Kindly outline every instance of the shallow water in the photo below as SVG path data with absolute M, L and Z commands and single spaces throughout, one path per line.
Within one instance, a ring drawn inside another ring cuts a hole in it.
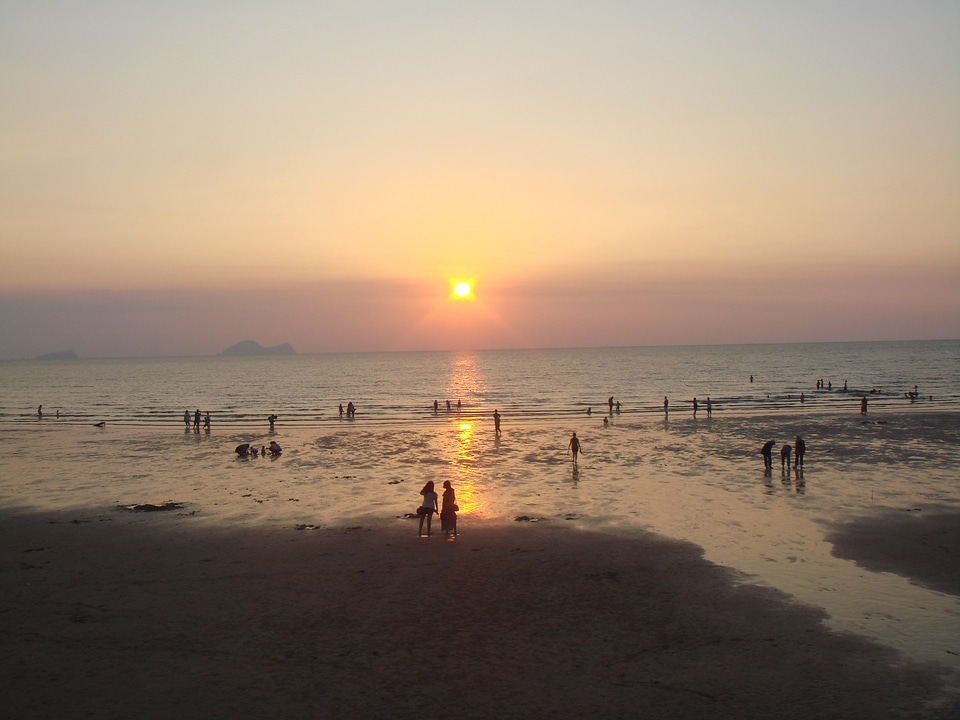
M 856 412 L 863 396 L 874 410 L 914 409 L 960 411 L 960 340 L 900 343 L 854 343 L 462 352 L 337 354 L 270 357 L 212 357 L 0 362 L 0 424 L 37 420 L 37 405 L 44 405 L 44 420 L 83 424 L 96 421 L 159 427 L 182 423 L 183 411 L 210 411 L 214 425 L 222 427 L 263 427 L 268 414 L 277 413 L 286 426 L 322 427 L 339 421 L 337 405 L 353 402 L 367 423 L 446 423 L 446 401 L 463 403 L 461 414 L 465 418 L 489 417 L 495 407 L 514 423 L 577 417 L 588 409 L 604 413 L 609 395 L 622 403 L 622 416 L 662 416 L 663 397 L 669 397 L 672 416 L 692 412 L 692 399 L 699 398 L 701 414 L 706 412 L 705 397 L 727 416 L 783 413 Z M 916 399 L 904 397 L 916 387 Z
M 902 512 L 960 511 L 957 469 L 960 465 L 960 411 L 955 392 L 957 344 L 884 344 L 880 347 L 761 346 L 739 349 L 664 349 L 473 354 L 420 354 L 278 358 L 203 358 L 80 362 L 55 373 L 58 363 L 0 363 L 5 399 L 0 425 L 0 507 L 25 511 L 72 508 L 80 517 L 115 512 L 131 504 L 181 502 L 185 508 L 158 521 L 329 526 L 375 518 L 392 520 L 415 510 L 423 482 L 450 480 L 457 490 L 463 533 L 477 519 L 513 522 L 515 518 L 616 532 L 648 530 L 701 545 L 707 558 L 827 610 L 832 626 L 877 638 L 914 656 L 960 668 L 960 598 L 922 588 L 894 574 L 871 572 L 833 555 L 825 537 L 834 523 L 886 509 Z M 866 417 L 850 393 L 810 390 L 807 402 L 799 404 L 800 380 L 827 374 L 812 372 L 828 355 L 853 383 L 895 388 L 873 397 Z M 763 441 L 791 442 L 798 433 L 807 441 L 807 458 L 802 474 L 776 467 L 766 476 L 758 453 Z M 703 386 L 715 393 L 713 418 L 677 400 L 666 420 L 657 401 L 664 394 L 691 396 Z M 281 457 L 240 459 L 232 451 L 241 441 L 267 445 L 274 438 L 285 448 Z M 217 418 L 209 432 L 183 428 L 182 409 L 198 404 Z M 934 401 L 911 401 L 898 391 L 910 381 L 937 389 Z M 567 453 L 568 438 L 576 430 L 585 450 L 576 468 Z M 356 418 L 338 418 L 335 404 L 351 399 L 361 408 Z M 607 414 L 608 386 L 624 402 L 621 413 Z M 270 396 L 248 391 L 260 376 L 270 378 Z M 490 416 L 494 406 L 503 414 L 503 435 L 497 439 Z M 778 368 L 776 382 L 758 371 L 752 384 L 748 375 L 760 361 L 765 369 Z M 464 399 L 462 412 L 444 410 L 447 397 Z M 270 411 L 281 415 L 272 433 L 264 418 Z M 43 420 L 35 415 L 37 396 L 46 400 Z M 438 413 L 431 406 L 434 397 L 443 399 Z M 855 368 L 867 356 L 876 364 Z M 108 418 L 103 429 L 89 421 Z

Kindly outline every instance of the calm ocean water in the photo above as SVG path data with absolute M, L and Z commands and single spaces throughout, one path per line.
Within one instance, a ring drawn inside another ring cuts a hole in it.
M 19 513 L 66 512 L 82 520 L 263 525 L 291 530 L 382 522 L 408 523 L 425 480 L 451 480 L 457 491 L 462 537 L 480 520 L 513 522 L 516 517 L 612 532 L 650 531 L 703 546 L 706 557 L 825 609 L 835 627 L 872 636 L 918 657 L 960 666 L 960 598 L 923 588 L 896 574 L 867 572 L 852 561 L 833 557 L 826 535 L 836 524 L 865 515 L 960 511 L 960 341 L 561 350 L 0 362 L 0 510 Z M 807 440 L 806 467 L 764 472 L 758 451 L 765 439 L 788 444 L 799 433 Z M 284 447 L 280 458 L 240 459 L 233 451 L 238 443 L 265 444 L 274 439 Z M 183 427 L 183 412 L 198 409 L 212 413 L 210 432 Z M 132 505 L 182 502 L 181 513 L 133 513 Z M 577 467 L 572 464 L 566 442 L 575 430 L 585 449 Z M 495 436 L 491 415 L 496 408 L 503 416 L 503 435 Z M 339 418 L 337 407 L 356 404 L 356 418 Z M 621 402 L 621 413 L 608 414 L 608 397 Z M 671 400 L 668 420 L 661 409 L 664 395 Z M 864 395 L 869 401 L 867 417 L 858 412 Z M 699 414 L 693 417 L 692 398 L 700 400 Z M 279 415 L 273 431 L 265 418 Z
M 907 342 L 495 351 L 448 353 L 379 353 L 307 355 L 279 357 L 209 357 L 0 362 L 0 423 L 37 420 L 37 406 L 44 405 L 44 421 L 97 422 L 164 426 L 181 424 L 184 410 L 210 411 L 215 425 L 262 425 L 269 414 L 276 413 L 284 425 L 316 426 L 339 421 L 337 405 L 353 402 L 364 423 L 428 422 L 444 418 L 447 400 L 462 403 L 462 415 L 470 417 L 498 410 L 512 422 L 565 418 L 587 411 L 604 412 L 610 395 L 622 403 L 622 415 L 662 414 L 662 398 L 668 395 L 674 414 L 692 410 L 692 399 L 697 396 L 703 413 L 708 395 L 716 412 L 741 415 L 783 412 L 847 412 L 865 395 L 874 409 L 960 410 L 960 341 Z M 433 413 L 433 400 L 440 402 L 441 414 Z M 916 387 L 916 401 L 904 396 Z M 819 379 L 832 389 L 817 389 Z

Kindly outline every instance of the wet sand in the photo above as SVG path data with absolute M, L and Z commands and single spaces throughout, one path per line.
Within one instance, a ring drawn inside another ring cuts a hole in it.
M 944 593 L 960 596 L 960 513 L 934 510 L 925 512 L 918 508 L 912 508 L 906 511 L 886 511 L 840 524 L 825 539 L 832 544 L 834 556 L 852 560 L 862 567 L 875 572 L 890 572 L 907 578 L 916 584 Z
M 294 526 L 215 527 L 178 512 L 112 512 L 6 513 L 0 520 L 0 672 L 6 716 L 22 718 L 274 718 L 438 717 L 481 718 L 931 718 L 960 717 L 959 678 L 939 664 L 910 662 L 892 649 L 824 627 L 824 613 L 704 560 L 699 546 L 640 531 L 620 536 L 595 533 L 557 522 L 509 523 L 464 521 L 459 539 L 417 538 L 415 520 L 362 520 L 347 527 L 297 530 Z M 851 524 L 846 537 L 867 531 Z

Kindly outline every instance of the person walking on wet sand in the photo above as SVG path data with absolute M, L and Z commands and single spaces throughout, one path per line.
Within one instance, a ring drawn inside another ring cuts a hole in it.
M 456 495 L 449 480 L 443 482 L 443 488 L 444 488 L 440 513 L 441 525 L 441 529 L 447 537 L 452 533 L 455 538 L 457 535 L 457 514 L 459 507 L 456 503 Z
M 426 520 L 427 526 L 427 534 L 429 537 L 431 533 L 432 515 L 438 512 L 438 496 L 434 489 L 434 481 L 428 481 L 420 492 L 423 497 L 421 505 L 417 511 L 419 518 L 419 536 L 423 536 L 423 530 L 424 520 Z
M 199 432 L 201 423 L 201 412 L 198 407 L 194 414 L 194 427 L 197 432 Z
M 668 414 L 668 399 L 665 395 L 663 401 L 663 409 L 665 416 L 665 418 Z
M 794 468 L 803 467 L 803 459 L 805 452 L 805 443 L 801 436 L 797 435 L 795 439 L 794 452 Z
M 773 439 L 764 444 L 760 452 L 763 457 L 765 469 L 772 469 L 772 449 L 775 443 Z
M 867 414 L 868 401 L 866 397 L 862 396 L 860 404 L 860 414 Z
M 494 410 L 493 416 L 495 427 L 495 435 L 500 437 L 501 431 L 500 425 L 501 421 L 501 417 L 497 409 Z
M 578 459 L 578 455 L 582 450 L 581 444 L 575 432 L 573 432 L 568 445 L 568 451 L 572 453 L 573 463 L 577 465 Z

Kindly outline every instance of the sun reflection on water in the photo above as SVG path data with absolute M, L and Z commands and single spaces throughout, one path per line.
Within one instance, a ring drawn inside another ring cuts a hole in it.
M 476 511 L 479 505 L 476 499 L 477 493 L 473 464 L 475 457 L 471 446 L 472 444 L 474 430 L 472 422 L 460 422 L 458 426 L 456 456 L 457 478 L 454 488 L 457 494 L 457 501 L 461 513 Z
M 485 388 L 485 384 L 479 371 L 473 354 L 464 352 L 456 355 L 451 364 L 447 384 L 447 390 L 448 396 L 455 401 L 460 400 L 466 405 L 466 410 L 472 412 L 478 410 L 477 403 Z

